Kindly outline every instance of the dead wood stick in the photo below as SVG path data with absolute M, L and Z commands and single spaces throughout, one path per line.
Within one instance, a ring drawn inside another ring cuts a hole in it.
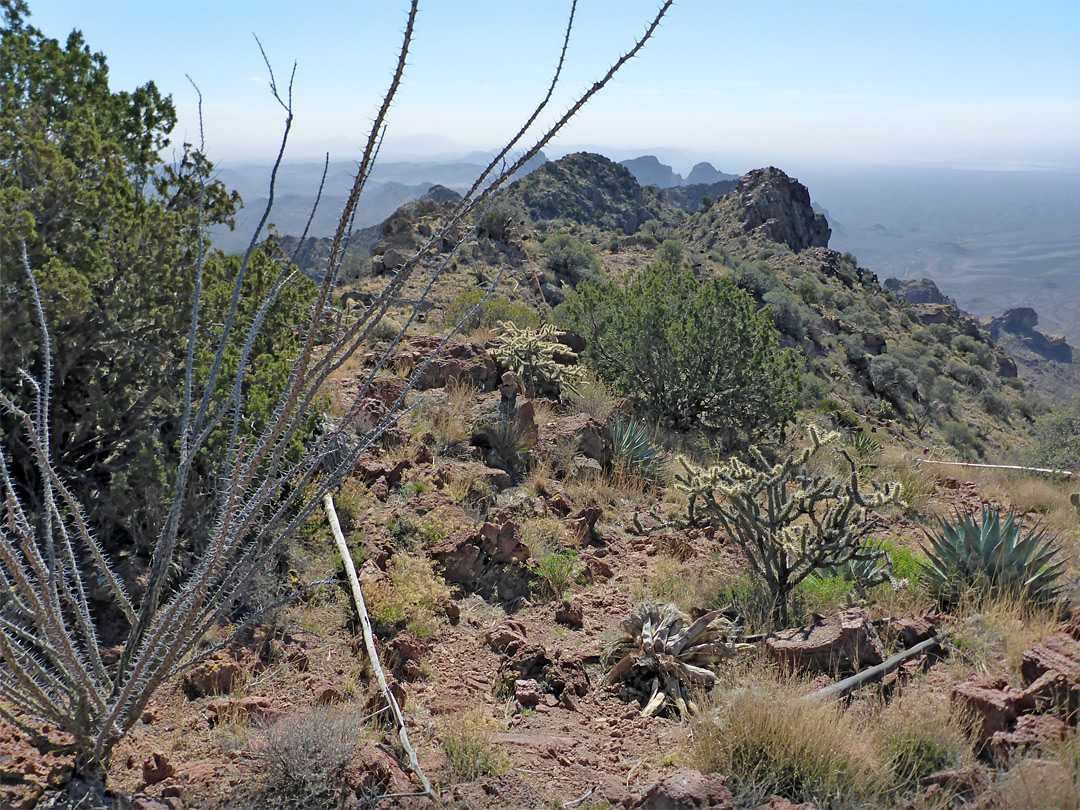
M 394 696 L 389 689 L 387 681 L 379 660 L 372 629 L 366 606 L 351 554 L 342 532 L 331 493 L 327 493 L 323 500 L 324 506 L 336 544 L 349 579 L 355 604 L 361 623 L 368 656 L 383 696 L 394 715 L 400 741 L 408 757 L 410 767 L 417 776 L 424 787 L 424 792 L 434 800 L 437 806 L 441 806 L 437 795 L 420 767 L 416 752 L 409 740 L 403 714 Z
M 975 463 L 942 461 L 926 459 L 913 459 L 917 463 L 991 469 L 1011 470 L 1040 473 L 1051 475 L 1055 475 L 1067 478 L 1071 478 L 1077 474 L 1073 471 L 1057 469 L 1043 468 L 1038 468 L 1010 465 L 998 465 Z
M 879 665 L 866 669 L 861 672 L 823 688 L 804 697 L 804 700 L 817 700 L 845 696 L 871 683 L 881 679 L 886 675 L 898 668 L 905 662 L 937 646 L 946 638 L 947 634 L 940 633 L 896 655 Z

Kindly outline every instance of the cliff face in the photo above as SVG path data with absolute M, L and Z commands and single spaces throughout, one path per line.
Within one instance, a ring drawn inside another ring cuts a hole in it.
M 1027 349 L 1047 359 L 1061 363 L 1072 363 L 1074 359 L 1074 351 L 1063 335 L 1045 334 L 1035 329 L 1039 321 L 1037 313 L 1031 307 L 1019 307 L 1007 310 L 1001 317 L 991 319 L 989 323 L 990 332 L 997 339 L 1003 337 L 1003 333 L 1008 333 L 1019 339 Z
M 776 167 L 753 170 L 739 179 L 734 192 L 716 202 L 713 209 L 721 220 L 738 224 L 744 234 L 786 245 L 796 252 L 815 247 L 827 248 L 831 230 L 824 215 L 813 210 L 807 188 Z

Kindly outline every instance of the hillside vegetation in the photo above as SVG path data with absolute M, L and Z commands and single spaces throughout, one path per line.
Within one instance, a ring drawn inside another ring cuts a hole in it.
M 0 612 L 0 805 L 7 807 L 263 808 L 480 807 L 1024 808 L 1080 806 L 1080 399 L 1037 381 L 1074 373 L 1072 347 L 1038 332 L 1026 311 L 978 322 L 929 285 L 884 284 L 854 256 L 829 249 L 831 229 L 804 186 L 774 166 L 731 180 L 702 164 L 692 186 L 642 187 L 627 167 L 585 152 L 544 164 L 486 197 L 435 187 L 347 241 L 272 235 L 247 256 L 226 256 L 203 243 L 204 223 L 227 225 L 238 203 L 197 149 L 169 168 L 156 155 L 175 123 L 172 102 L 150 83 L 129 94 L 109 91 L 104 61 L 75 35 L 63 46 L 27 25 L 25 4 L 6 3 L 0 172 L 2 305 Z M 381 120 L 375 122 L 364 160 L 376 151 Z

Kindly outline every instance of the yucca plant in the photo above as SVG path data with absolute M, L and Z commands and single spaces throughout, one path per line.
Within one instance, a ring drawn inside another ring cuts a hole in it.
M 610 421 L 608 427 L 612 439 L 614 456 L 623 463 L 633 472 L 649 480 L 658 480 L 662 477 L 666 462 L 666 456 L 663 450 L 655 444 L 647 426 L 632 419 L 618 416 Z
M 967 588 L 976 588 L 988 594 L 1016 593 L 1036 602 L 1046 603 L 1054 600 L 1059 592 L 1058 581 L 1064 565 L 1064 560 L 1055 560 L 1060 551 L 1053 537 L 1048 537 L 1046 528 L 1033 527 L 1025 534 L 1014 512 L 1008 512 L 1003 519 L 1000 510 L 983 508 L 979 517 L 957 513 L 954 521 L 939 519 L 940 531 L 926 534 L 933 549 L 927 551 L 928 560 L 923 570 L 924 581 L 939 600 L 945 603 L 954 603 Z

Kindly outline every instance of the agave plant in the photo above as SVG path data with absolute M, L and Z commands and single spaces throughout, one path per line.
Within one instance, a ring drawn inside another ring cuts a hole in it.
M 999 510 L 984 508 L 979 517 L 957 513 L 954 521 L 939 519 L 940 531 L 926 534 L 933 548 L 927 551 L 928 560 L 923 571 L 924 580 L 939 599 L 947 603 L 955 602 L 966 588 L 976 587 L 990 594 L 1007 592 L 1023 595 L 1035 602 L 1051 602 L 1058 594 L 1058 581 L 1064 565 L 1064 560 L 1054 560 L 1060 550 L 1045 528 L 1033 527 L 1025 535 L 1015 514 L 1011 511 L 1006 514 L 1003 521 Z
M 620 683 L 627 698 L 637 698 L 643 706 L 640 716 L 653 716 L 672 706 L 683 717 L 699 713 L 692 693 L 694 688 L 708 690 L 717 682 L 713 665 L 744 650 L 754 650 L 753 645 L 732 642 L 736 630 L 717 610 L 706 614 L 695 621 L 670 603 L 643 602 L 636 606 L 622 625 L 624 632 L 607 653 L 606 658 L 611 667 L 604 680 L 605 687 Z
M 652 480 L 661 479 L 666 462 L 666 454 L 654 443 L 647 427 L 630 418 L 616 417 L 609 424 L 609 432 L 612 438 L 614 455 L 624 463 L 633 471 L 645 478 Z

